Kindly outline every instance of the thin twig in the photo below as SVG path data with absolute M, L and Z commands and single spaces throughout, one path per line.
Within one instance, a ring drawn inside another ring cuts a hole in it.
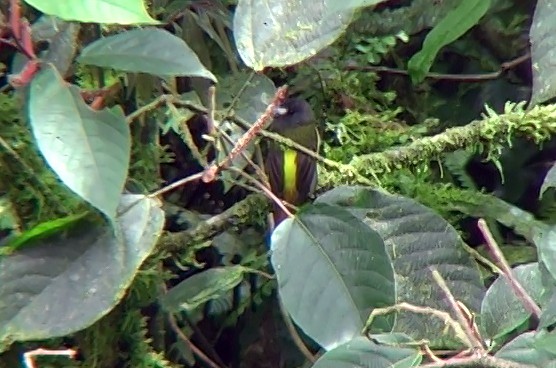
M 220 162 L 212 165 L 205 170 L 202 180 L 205 182 L 210 182 L 214 180 L 219 171 L 228 166 L 230 162 L 234 160 L 245 148 L 254 137 L 261 131 L 262 131 L 267 124 L 272 118 L 274 108 L 280 105 L 286 97 L 287 91 L 287 86 L 278 87 L 273 99 L 263 114 L 259 118 L 245 133 L 236 143 L 229 154 Z
M 285 146 L 296 150 L 305 154 L 326 166 L 335 170 L 349 177 L 349 176 L 353 177 L 361 184 L 372 186 L 376 185 L 376 183 L 380 183 L 379 178 L 373 175 L 374 182 L 358 173 L 354 167 L 350 165 L 341 163 L 328 159 L 288 138 L 282 136 L 276 133 L 265 130 L 263 130 L 257 133 L 264 137 L 272 140 Z M 229 119 L 244 127 L 249 127 L 248 123 L 236 116 L 233 116 Z
M 488 267 L 493 274 L 502 274 L 502 270 L 497 266 L 490 260 L 481 254 L 475 249 L 471 247 L 464 242 L 463 241 L 463 246 L 466 251 L 481 264 L 486 267 Z
M 232 225 L 236 226 L 252 218 L 251 212 L 255 209 L 259 209 L 266 212 L 269 208 L 269 200 L 264 196 L 254 194 L 250 194 L 244 199 L 238 202 L 228 209 L 221 213 L 201 222 L 195 227 L 191 229 L 178 232 L 167 233 L 160 238 L 157 246 L 162 251 L 166 251 L 170 253 L 176 253 L 183 252 L 184 247 L 193 242 L 199 242 L 211 238 Z
M 230 43 L 230 39 L 223 22 L 215 22 L 215 27 L 222 43 L 223 48 L 225 53 L 227 57 L 226 58 L 228 62 L 229 67 L 233 75 L 235 75 L 239 73 L 237 62 L 237 57 L 235 53 L 235 48 L 232 47 Z
M 191 328 L 196 335 L 200 341 L 201 346 L 206 350 L 211 357 L 207 359 L 214 361 L 216 365 L 222 367 L 226 367 L 225 364 L 201 331 L 198 327 L 189 317 L 187 313 L 183 313 L 183 318 Z M 169 321 L 177 335 L 183 339 L 185 335 L 181 329 L 178 325 L 174 315 L 172 313 L 168 313 Z M 159 287 L 161 295 L 168 293 L 168 288 L 166 284 L 162 282 Z M 188 339 L 190 338 L 185 337 L 186 343 L 194 343 Z M 200 349 L 195 346 L 199 352 L 203 353 Z M 162 268 L 162 262 L 158 265 Z
M 72 349 L 56 350 L 52 350 L 40 348 L 30 351 L 23 353 L 23 359 L 24 365 L 28 368 L 35 368 L 36 366 L 34 360 L 35 356 L 66 356 L 72 359 L 74 359 L 77 353 L 76 351 Z
M 245 267 L 246 272 L 254 274 L 259 275 L 269 280 L 273 280 L 277 278 L 275 276 L 261 270 L 255 269 L 248 267 L 245 266 L 244 269 Z
M 488 81 L 497 79 L 509 70 L 515 67 L 525 61 L 531 58 L 531 53 L 527 53 L 507 62 L 501 63 L 499 70 L 494 72 L 481 74 L 448 74 L 428 72 L 425 76 L 426 79 L 441 80 L 448 80 L 462 82 L 470 82 L 474 83 L 484 81 Z M 409 76 L 410 72 L 406 70 L 392 68 L 381 66 L 376 66 L 368 65 L 364 66 L 352 65 L 347 65 L 344 70 L 353 71 L 367 71 L 400 75 Z
M 439 362 L 443 362 L 443 360 L 437 357 L 435 353 L 431 350 L 428 344 L 429 343 L 425 343 L 421 345 L 421 350 L 424 354 L 424 355 L 428 357 L 431 361 L 439 363 Z
M 270 199 L 279 206 L 282 211 L 289 217 L 293 217 L 293 215 L 287 208 L 281 200 L 266 186 L 259 181 L 254 178 L 250 175 L 236 168 L 232 167 L 230 169 L 251 182 L 257 187 Z
M 481 352 L 485 352 L 485 349 L 481 340 L 477 337 L 477 333 L 473 331 L 471 327 L 468 319 L 463 313 L 455 298 L 449 289 L 444 279 L 440 274 L 434 265 L 433 267 L 430 267 L 432 274 L 433 278 L 441 289 L 447 299 L 449 305 L 455 314 L 459 325 L 460 325 L 464 332 L 468 340 L 468 347 L 476 351 Z
M 518 298 L 522 303 L 526 310 L 528 310 L 536 320 L 538 323 L 542 312 L 540 308 L 515 277 L 512 270 L 499 247 L 491 233 L 484 219 L 478 219 L 478 226 L 485 239 L 486 245 L 495 262 L 501 269 L 504 276 L 508 282 L 511 288 Z
M 442 320 L 447 325 L 452 328 L 456 337 L 468 346 L 471 345 L 467 335 L 457 321 L 453 319 L 449 313 L 429 307 L 419 306 L 413 305 L 406 302 L 402 302 L 392 306 L 381 308 L 375 308 L 371 313 L 364 327 L 363 333 L 366 334 L 368 330 L 377 316 L 386 315 L 395 312 L 399 312 L 403 310 L 408 311 L 412 313 L 430 315 Z
M 506 360 L 488 355 L 481 356 L 474 355 L 460 358 L 453 358 L 439 362 L 436 362 L 420 365 L 419 368 L 437 368 L 460 367 L 473 367 L 496 368 L 535 368 L 535 366 Z
M 240 153 L 243 159 L 254 169 L 256 174 L 263 180 L 263 184 L 265 184 L 268 188 L 270 185 L 264 171 L 265 170 L 262 170 L 260 166 L 255 163 L 245 152 L 246 151 L 243 151 Z M 225 131 L 221 130 L 219 133 L 221 137 L 227 141 L 229 143 L 233 145 L 235 143 L 232 139 Z
M 328 159 L 309 149 L 295 142 L 276 133 L 265 130 L 259 130 L 256 134 L 275 141 L 283 145 L 303 153 L 313 158 L 327 167 L 333 169 L 346 176 L 355 178 L 358 183 L 366 185 L 373 186 L 380 182 L 377 176 L 373 175 L 374 182 L 359 173 L 356 168 L 351 165 L 341 163 Z M 194 112 L 208 114 L 208 109 L 203 106 L 185 100 L 181 100 L 175 96 L 171 95 L 161 95 L 156 99 L 127 116 L 126 120 L 129 124 L 135 119 L 147 112 L 157 108 L 166 103 L 171 103 L 177 106 L 187 108 Z M 237 124 L 246 129 L 251 127 L 250 123 L 237 116 L 228 114 L 227 119 Z
M 201 154 L 196 144 L 195 143 L 188 124 L 187 123 L 188 117 L 181 115 L 177 108 L 170 100 L 166 104 L 170 111 L 178 120 L 178 125 L 184 135 L 180 135 L 182 140 L 190 151 L 193 156 L 201 166 L 206 167 L 208 164 L 206 158 Z
M 221 366 L 216 363 L 197 347 L 183 332 L 179 327 L 175 318 L 170 312 L 168 315 L 168 320 L 171 328 L 176 334 L 191 350 L 191 351 L 205 363 L 212 368 L 224 368 Z
M 262 190 L 255 186 L 247 184 L 239 180 L 230 178 L 221 178 L 222 181 L 230 184 L 233 186 L 237 186 L 242 188 L 248 191 L 249 192 L 259 194 L 264 196 L 265 194 Z
M 144 114 L 153 110 L 169 102 L 174 104 L 177 99 L 174 95 L 163 94 L 165 95 L 161 95 L 154 100 L 138 109 L 126 116 L 126 121 L 129 125 L 136 119 Z
M 317 359 L 309 350 L 304 343 L 302 339 L 299 335 L 291 319 L 280 298 L 278 298 L 281 313 L 284 321 L 286 325 L 288 331 L 294 343 L 299 350 L 305 357 L 309 361 L 312 363 L 315 363 Z
M 208 89 L 208 111 L 207 115 L 208 119 L 208 131 L 209 135 L 214 136 L 216 133 L 216 128 L 217 128 L 215 119 L 216 99 L 216 87 L 211 85 Z
M 225 113 L 225 118 L 224 120 L 232 115 L 232 112 L 239 99 L 243 94 L 247 88 L 250 84 L 251 80 L 253 79 L 255 75 L 255 71 L 253 70 L 248 76 L 242 86 L 236 94 L 230 103 Z
M 199 172 L 199 173 L 194 174 L 187 177 L 179 180 L 164 187 L 148 195 L 149 198 L 157 197 L 169 191 L 193 181 L 199 180 L 203 176 L 203 172 Z
M 210 343 L 199 327 L 191 319 L 186 313 L 182 313 L 184 319 L 189 326 L 193 330 L 193 334 L 198 338 L 200 346 L 205 349 L 211 356 L 214 361 L 220 366 L 225 367 L 225 364 L 220 357 L 214 348 Z

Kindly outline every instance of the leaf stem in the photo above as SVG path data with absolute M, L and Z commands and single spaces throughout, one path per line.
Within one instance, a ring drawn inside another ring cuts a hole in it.
M 485 239 L 486 245 L 495 262 L 500 268 L 504 277 L 505 277 L 508 283 L 515 294 L 522 303 L 528 312 L 529 311 L 538 323 L 542 312 L 540 308 L 515 277 L 512 270 L 491 233 L 484 219 L 478 219 L 478 226 Z

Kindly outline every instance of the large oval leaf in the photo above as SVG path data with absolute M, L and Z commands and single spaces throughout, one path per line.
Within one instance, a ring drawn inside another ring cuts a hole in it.
M 216 82 L 215 76 L 203 66 L 198 57 L 184 41 L 164 30 L 153 28 L 146 28 L 142 29 L 136 29 L 100 39 L 88 45 L 77 60 L 82 63 L 132 72 L 139 72 L 162 76 L 194 76 L 206 78 Z
M 124 295 L 125 289 L 130 285 L 140 265 L 153 250 L 164 224 L 164 214 L 158 201 L 138 195 L 124 195 L 119 207 L 121 213 L 113 224 L 98 225 L 86 222 L 67 231 L 19 249 L 11 255 L 0 258 L 0 346 L 11 341 L 24 341 L 50 338 L 69 334 L 89 326 L 110 311 Z
M 556 75 L 555 71 L 556 59 L 556 24 L 553 20 L 556 15 L 556 8 L 552 0 L 538 0 L 536 6 L 530 31 L 531 52 L 533 81 L 532 88 L 531 105 L 541 103 L 556 96 Z
M 319 358 L 312 368 L 392 368 L 390 367 L 402 368 L 418 366 L 422 360 L 422 356 L 418 349 L 413 349 L 377 344 L 364 337 L 358 337 L 334 349 L 327 352 Z
M 545 296 L 547 302 L 543 305 L 542 312 L 539 323 L 539 328 L 546 328 L 556 323 L 556 291 L 553 287 L 549 295 Z
M 235 41 L 240 55 L 246 65 L 257 71 L 269 66 L 279 67 L 294 64 L 314 55 L 322 49 L 332 43 L 348 26 L 353 16 L 354 8 L 350 8 L 344 11 L 333 10 L 331 4 L 338 0 L 239 0 L 235 12 L 233 25 Z
M 481 307 L 481 324 L 487 337 L 494 339 L 509 333 L 518 327 L 532 315 L 525 308 L 504 277 L 500 276 L 490 287 L 487 291 Z M 513 271 L 515 277 L 525 288 L 529 294 L 538 303 L 547 297 L 543 296 L 545 291 L 542 284 L 538 263 L 532 263 L 530 264 L 517 266 Z
M 542 331 L 538 333 L 534 332 L 528 332 L 518 336 L 503 347 L 495 354 L 496 357 L 518 363 L 527 364 L 535 367 L 544 368 L 552 368 L 556 367 L 556 353 L 551 349 L 546 349 L 545 346 L 550 345 L 554 348 L 554 334 Z
M 47 15 L 53 15 L 65 20 L 95 23 L 139 24 L 155 24 L 159 22 L 149 16 L 146 10 L 143 0 L 120 0 L 116 1 L 110 0 L 82 0 L 60 1 L 28 0 L 24 1 Z
M 533 228 L 533 240 L 538 252 L 539 260 L 550 274 L 553 280 L 556 280 L 556 227 L 554 226 L 546 225 Z
M 32 131 L 41 152 L 50 166 L 64 183 L 72 190 L 108 216 L 113 219 L 126 178 L 129 164 L 131 144 L 129 128 L 121 109 L 95 111 L 86 105 L 76 88 L 70 88 L 53 68 L 47 67 L 33 79 L 30 89 L 29 114 Z
M 357 217 L 363 220 L 382 237 L 392 260 L 396 277 L 397 301 L 446 310 L 447 306 L 444 302 L 444 295 L 431 277 L 430 266 L 435 266 L 446 280 L 453 294 L 472 311 L 479 312 L 484 290 L 477 265 L 463 248 L 461 240 L 456 230 L 440 216 L 428 208 L 410 199 L 399 196 L 391 195 L 370 188 L 342 186 L 334 189 L 320 196 L 314 203 L 326 203 L 340 205 Z M 415 339 L 428 339 L 433 346 L 459 346 L 459 341 L 448 335 L 443 335 L 445 327 L 443 322 L 432 317 L 401 312 L 397 317 L 395 330 L 406 333 Z
M 284 220 L 274 231 L 271 238 L 271 261 L 277 276 L 280 295 L 288 312 L 305 333 L 326 349 L 330 349 L 348 341 L 360 334 L 372 308 L 389 306 L 395 303 L 395 287 L 392 267 L 382 241 L 378 234 L 348 212 L 338 206 L 320 205 L 308 207 L 307 211 L 299 213 L 297 218 Z M 379 330 L 389 331 L 391 327 L 391 319 L 380 318 L 374 326 Z

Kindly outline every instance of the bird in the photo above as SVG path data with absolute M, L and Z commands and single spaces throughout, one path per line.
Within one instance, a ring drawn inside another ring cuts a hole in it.
M 270 141 L 265 159 L 265 170 L 268 177 L 271 191 L 280 199 L 296 206 L 306 203 L 315 190 L 317 183 L 317 163 L 315 158 L 289 147 L 284 146 L 274 141 Z M 308 102 L 299 97 L 288 97 L 283 103 L 273 110 L 273 120 L 269 126 L 268 130 L 288 138 L 312 151 L 317 152 L 320 144 L 320 138 L 317 124 L 314 113 Z M 278 205 L 274 204 L 273 215 L 275 228 L 288 216 Z

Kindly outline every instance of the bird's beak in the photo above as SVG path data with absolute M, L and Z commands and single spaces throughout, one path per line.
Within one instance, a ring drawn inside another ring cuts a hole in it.
M 279 116 L 285 115 L 287 112 L 288 111 L 287 108 L 283 107 L 275 107 L 272 111 L 274 117 Z

